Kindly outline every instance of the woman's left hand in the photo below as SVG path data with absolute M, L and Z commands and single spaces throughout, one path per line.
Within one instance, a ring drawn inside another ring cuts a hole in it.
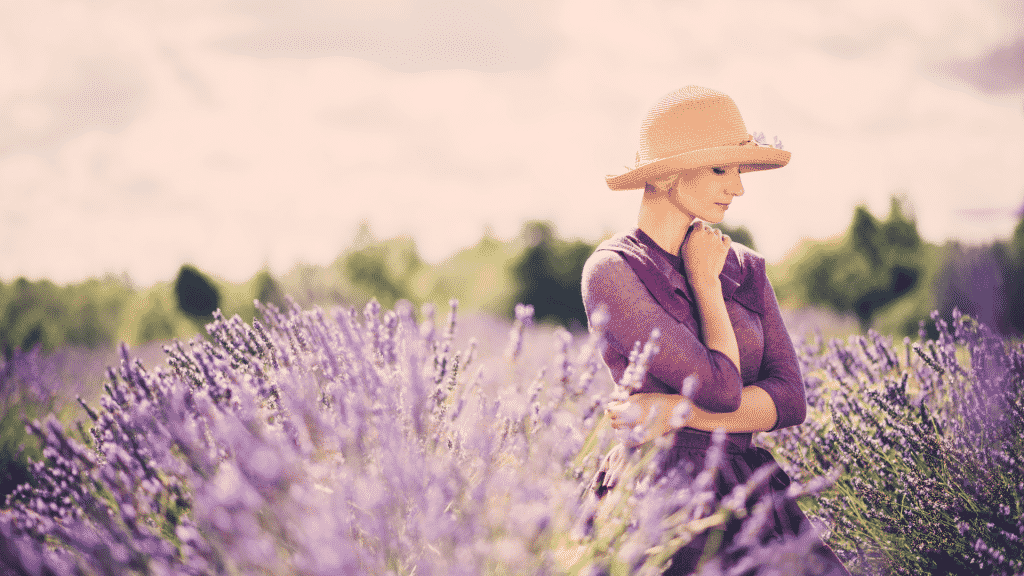
M 647 393 L 638 393 L 630 396 L 628 400 L 616 402 L 609 405 L 608 410 L 612 426 L 615 430 L 629 431 L 638 425 L 642 427 L 642 433 L 638 438 L 631 435 L 623 441 L 630 446 L 642 444 L 668 433 L 682 426 L 672 426 L 672 416 L 676 406 L 685 398 L 677 394 Z

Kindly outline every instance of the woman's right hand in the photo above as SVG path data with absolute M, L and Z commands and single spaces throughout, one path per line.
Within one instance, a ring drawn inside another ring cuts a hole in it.
M 730 237 L 700 220 L 695 219 L 681 247 L 681 254 L 687 278 L 694 290 L 699 290 L 717 283 L 731 244 Z
M 626 400 L 613 403 L 607 409 L 612 427 L 622 435 L 618 437 L 626 446 L 631 447 L 642 444 L 685 426 L 691 408 L 689 402 L 680 407 L 686 398 L 678 394 L 654 393 L 635 393 Z M 635 436 L 632 432 L 636 426 L 640 426 L 640 434 Z

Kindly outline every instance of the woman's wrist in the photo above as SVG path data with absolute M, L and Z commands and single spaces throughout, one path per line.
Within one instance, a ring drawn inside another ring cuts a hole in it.
M 685 425 L 691 428 L 711 432 L 718 428 L 724 428 L 726 432 L 733 433 L 760 432 L 772 430 L 777 423 L 778 417 L 776 406 L 770 395 L 762 388 L 756 385 L 747 385 L 742 390 L 740 408 L 734 412 L 722 413 L 709 412 L 692 405 Z
M 696 296 L 712 296 L 721 293 L 722 289 L 721 284 L 721 279 L 717 276 L 712 277 L 700 278 L 692 278 L 690 284 Z

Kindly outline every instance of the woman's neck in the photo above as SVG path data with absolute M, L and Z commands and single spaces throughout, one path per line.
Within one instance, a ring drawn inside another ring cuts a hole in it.
M 638 227 L 662 248 L 671 254 L 679 254 L 679 250 L 688 228 L 693 221 L 694 217 L 680 210 L 663 195 L 652 195 L 645 192 L 640 208 L 638 218 Z

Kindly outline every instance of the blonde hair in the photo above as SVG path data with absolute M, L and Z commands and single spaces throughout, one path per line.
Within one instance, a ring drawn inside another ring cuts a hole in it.
M 653 187 L 657 193 L 662 194 L 670 193 L 677 185 L 682 176 L 683 172 L 679 171 L 659 179 L 647 181 L 646 185 Z

